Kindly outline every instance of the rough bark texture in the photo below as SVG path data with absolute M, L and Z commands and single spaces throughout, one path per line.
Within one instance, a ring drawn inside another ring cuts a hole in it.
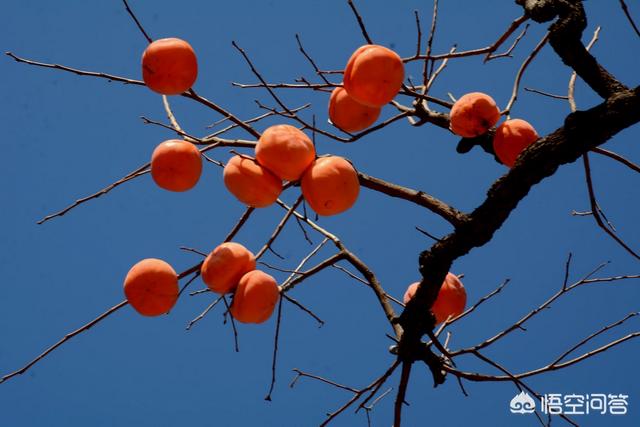
M 432 370 L 439 368 L 432 357 L 427 358 L 418 353 L 422 336 L 434 328 L 434 319 L 423 314 L 434 302 L 442 283 L 454 260 L 487 243 L 533 186 L 555 173 L 559 166 L 573 162 L 591 149 L 603 144 L 618 132 L 640 121 L 640 87 L 631 90 L 618 81 L 596 61 L 581 42 L 582 33 L 586 26 L 586 19 L 581 0 L 516 0 L 530 18 L 538 22 L 545 22 L 558 18 L 550 27 L 550 44 L 563 62 L 576 72 L 590 87 L 604 99 L 602 103 L 586 111 L 578 111 L 567 116 L 562 127 L 540 139 L 526 150 L 512 169 L 492 185 L 484 202 L 469 215 L 467 220 L 456 227 L 455 231 L 419 255 L 419 269 L 422 276 L 421 284 L 415 295 L 397 320 L 404 330 L 398 351 L 399 357 L 411 360 L 424 360 Z

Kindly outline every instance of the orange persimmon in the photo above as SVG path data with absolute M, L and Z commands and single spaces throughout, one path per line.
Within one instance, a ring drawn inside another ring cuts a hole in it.
M 293 126 L 284 124 L 272 126 L 265 130 L 257 142 L 255 149 L 256 159 L 260 164 L 268 169 L 275 175 L 283 180 L 294 181 L 298 180 L 306 168 L 312 163 L 315 158 L 315 149 L 311 140 L 300 130 Z
M 401 58 L 397 53 L 383 46 L 370 44 L 362 46 L 355 51 L 350 58 L 344 71 L 344 87 L 351 97 L 362 104 L 372 107 L 381 107 L 392 100 L 400 90 L 404 77 L 404 66 Z
M 467 298 L 465 289 L 462 283 L 455 274 L 449 272 L 445 278 L 437 297 L 431 309 L 436 319 L 436 324 L 443 323 L 450 315 L 452 319 L 464 312 Z M 419 282 L 415 282 L 408 287 L 404 295 L 403 300 L 405 304 L 414 296 L 419 285 Z
M 142 73 L 144 82 L 151 90 L 164 95 L 175 95 L 180 94 L 189 89 L 196 81 L 198 69 L 197 60 L 194 50 L 186 41 L 176 38 L 167 38 L 154 41 L 148 45 L 142 56 Z
M 305 172 L 301 181 L 302 194 L 313 210 L 319 215 L 328 216 L 338 214 L 352 207 L 358 198 L 360 187 L 358 175 L 353 166 L 344 158 L 337 156 L 320 157 Z
M 270 317 L 280 297 L 280 292 L 275 279 L 271 276 L 259 270 L 254 270 L 243 275 L 238 284 L 229 311 L 234 318 L 243 323 L 262 323 Z
M 245 156 L 236 155 L 230 159 L 224 169 L 223 176 L 224 183 L 227 189 L 241 202 L 249 206 L 259 208 L 271 205 L 278 197 L 282 191 L 282 181 L 267 169 L 256 162 L 255 159 Z
M 132 267 L 127 274 L 124 283 L 124 293 L 130 305 L 140 314 L 146 316 L 157 316 L 168 312 L 175 304 L 177 300 L 179 290 L 177 274 L 171 266 L 166 262 L 160 259 L 148 258 L 139 262 Z
M 332 92 L 329 103 L 329 118 L 334 125 L 345 132 L 356 132 L 367 128 L 373 124 L 377 119 L 380 113 L 380 108 L 367 106 L 358 102 L 350 96 L 344 88 L 338 87 Z
M 493 147 L 496 155 L 502 163 L 511 168 L 515 163 L 516 159 L 523 150 L 538 139 L 539 137 L 533 126 L 526 121 L 521 119 L 507 120 L 498 127 L 494 136 L 493 143 Z
M 467 138 L 471 138 L 479 136 L 485 133 L 500 120 L 500 112 L 494 100 L 488 95 L 478 92 L 473 92 L 464 95 L 455 102 L 450 112 L 450 130 L 457 135 Z
M 232 292 L 236 287 L 242 276 L 248 272 L 254 270 L 256 266 L 255 256 L 241 244 L 234 242 L 225 242 L 216 247 L 206 258 L 201 267 L 201 275 L 203 280 L 210 290 L 221 294 Z
M 158 145 L 153 152 L 151 160 L 151 174 L 154 181 L 161 188 L 172 191 L 180 192 L 188 190 L 195 186 L 199 179 L 202 171 L 202 160 L 199 150 L 193 144 L 183 140 L 167 140 Z

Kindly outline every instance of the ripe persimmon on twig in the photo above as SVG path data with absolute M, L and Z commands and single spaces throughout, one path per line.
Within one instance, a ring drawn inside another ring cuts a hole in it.
M 330 269 L 339 270 L 360 286 L 367 285 L 390 329 L 392 363 L 367 385 L 358 389 L 296 368 L 291 386 L 304 377 L 353 394 L 320 424 L 326 425 L 358 402 L 357 410 L 364 409 L 367 417 L 374 405 L 390 392 L 379 393 L 394 375 L 398 376 L 393 411 L 394 427 L 400 427 L 411 377 L 419 374 L 413 363 L 425 363 L 437 387 L 451 374 L 457 379 L 464 394 L 464 381 L 508 382 L 541 398 L 523 379 L 572 366 L 640 336 L 640 332 L 630 333 L 587 351 L 593 340 L 637 317 L 635 311 L 584 337 L 544 366 L 515 373 L 482 352 L 518 330 L 560 298 L 585 285 L 639 279 L 640 275 L 593 277 L 604 265 L 569 285 L 570 259 L 566 263 L 563 287 L 518 320 L 475 345 L 454 349 L 450 327 L 475 313 L 477 308 L 503 291 L 508 279 L 487 295 L 470 303 L 460 281 L 450 272 L 452 264 L 472 250 L 488 243 L 534 186 L 555 174 L 559 167 L 583 158 L 591 212 L 598 224 L 634 257 L 640 258 L 608 225 L 596 199 L 588 156 L 589 150 L 608 157 L 638 172 L 640 167 L 625 157 L 599 147 L 621 131 L 640 122 L 640 88 L 631 89 L 606 70 L 589 51 L 598 36 L 598 29 L 588 47 L 580 42 L 586 16 L 580 1 L 540 11 L 533 2 L 517 0 L 523 11 L 490 46 L 459 51 L 455 45 L 445 54 L 432 54 L 438 18 L 438 0 L 434 1 L 431 24 L 423 52 L 423 35 L 418 11 L 414 13 L 418 36 L 414 55 L 404 58 L 387 46 L 376 44 L 354 0 L 346 0 L 366 44 L 354 51 L 342 70 L 324 71 L 295 34 L 297 47 L 315 73 L 315 80 L 302 76 L 291 83 L 272 83 L 266 78 L 244 48 L 232 42 L 259 83 L 232 83 L 236 87 L 262 89 L 272 98 L 273 107 L 256 100 L 257 109 L 267 111 L 246 120 L 195 92 L 198 64 L 195 51 L 187 41 L 173 37 L 153 41 L 126 0 L 122 0 L 127 12 L 149 44 L 140 62 L 143 81 L 21 58 L 10 52 L 6 54 L 19 63 L 136 86 L 146 86 L 160 96 L 169 124 L 142 117 L 145 121 L 181 137 L 161 144 L 151 160 L 108 186 L 39 221 L 51 220 L 132 180 L 150 173 L 159 187 L 173 191 L 187 191 L 197 183 L 203 167 L 218 166 L 227 189 L 245 208 L 225 238 L 204 252 L 182 247 L 206 258 L 178 273 L 164 261 L 149 258 L 133 266 L 123 284 L 128 298 L 60 340 L 22 368 L 0 378 L 0 383 L 23 373 L 67 341 L 129 304 L 142 315 L 164 315 L 199 277 L 206 286 L 190 293 L 212 301 L 185 326 L 188 330 L 223 303 L 224 322 L 229 321 L 238 352 L 239 323 L 264 323 L 276 314 L 270 382 L 266 400 L 271 400 L 276 381 L 276 367 L 284 307 L 288 302 L 323 326 L 325 322 L 304 299 L 290 295 L 309 279 Z M 479 144 L 510 168 L 493 183 L 477 207 L 468 213 L 419 190 L 377 178 L 357 169 L 345 158 L 330 153 L 318 155 L 315 138 L 350 144 L 389 127 L 400 125 L 404 118 L 415 128 L 433 125 L 450 138 L 452 133 L 462 138 L 457 151 L 464 152 Z M 317 217 L 343 214 L 357 203 L 361 187 L 426 210 L 445 221 L 450 233 L 436 241 L 419 255 L 419 279 L 401 303 L 365 260 Z M 529 29 L 529 20 L 539 24 L 554 21 L 516 71 L 510 96 L 502 111 L 490 95 L 478 92 L 459 94 L 453 103 L 432 95 L 436 81 L 456 59 L 482 56 L 484 61 L 511 56 Z M 532 89 L 543 96 L 569 100 L 571 112 L 554 132 L 540 136 L 525 120 L 510 119 L 498 125 L 502 115 L 509 116 L 516 102 L 525 71 L 547 43 L 573 72 L 566 97 Z M 167 96 L 178 96 L 196 102 L 222 117 L 209 127 L 225 126 L 203 137 L 183 129 Z M 309 250 L 296 267 L 271 265 L 261 259 L 268 251 L 288 263 L 274 248 L 282 239 L 283 230 L 294 220 L 299 225 L 298 239 L 323 239 Z M 285 212 L 254 254 L 235 239 L 255 215 L 271 209 Z M 317 125 L 310 102 L 294 108 L 283 99 L 281 90 L 294 89 L 326 97 L 322 107 L 342 134 Z M 579 76 L 603 101 L 578 113 L 573 91 Z M 204 154 L 224 146 L 243 151 L 223 162 Z M 467 371 L 466 358 L 469 354 L 500 375 Z M 421 85 L 405 78 L 405 67 L 420 65 Z M 262 268 L 290 274 L 280 283 Z M 514 34 L 513 43 L 502 53 L 497 53 Z M 622 0 L 621 5 L 636 32 L 635 24 Z M 317 215 L 315 220 L 307 212 L 307 207 Z M 332 74 L 344 80 L 333 83 Z M 561 415 L 565 421 L 575 424 L 568 416 Z M 578 350 L 585 352 L 568 360 Z M 524 138 L 514 140 L 513 132 Z M 538 421 L 547 424 L 538 412 Z M 237 131 L 248 139 L 236 137 Z

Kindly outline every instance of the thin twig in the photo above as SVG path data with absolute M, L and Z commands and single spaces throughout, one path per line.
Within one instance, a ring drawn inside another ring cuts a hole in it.
M 278 224 L 272 234 L 267 241 L 256 255 L 256 259 L 260 259 L 267 250 L 273 251 L 273 248 L 270 247 L 281 232 L 289 219 L 290 219 L 293 212 L 303 200 L 303 196 L 301 194 Z
M 561 100 L 568 100 L 568 96 L 564 95 L 559 95 L 546 92 L 532 88 L 526 87 L 522 88 L 527 92 L 531 92 L 539 94 L 548 97 Z
M 0 378 L 0 384 L 16 376 L 24 373 L 41 360 L 53 351 L 75 336 L 89 329 L 121 308 L 127 305 L 129 301 L 124 300 L 109 309 L 88 323 L 73 331 L 67 334 L 60 340 L 27 364 L 18 370 L 8 374 Z
M 510 47 L 504 52 L 499 54 L 487 53 L 483 61 L 486 62 L 490 60 L 499 58 L 504 57 L 511 57 L 511 54 L 520 41 L 526 34 L 530 24 L 526 24 L 523 30 L 516 38 Z
M 203 319 L 223 298 L 222 294 L 210 304 L 209 304 L 203 312 L 195 318 L 191 320 L 188 324 L 186 328 L 186 330 L 190 330 L 193 326 L 196 323 Z
M 639 30 L 631 16 L 627 6 L 624 0 L 619 0 L 621 5 L 622 9 L 636 34 L 640 37 L 640 30 Z
M 416 51 L 416 55 L 420 55 L 421 51 L 422 35 L 421 24 L 418 10 L 414 10 L 414 14 L 416 26 L 417 34 Z
M 152 43 L 153 41 L 152 39 L 145 30 L 141 24 L 138 19 L 129 6 L 127 0 L 123 0 L 127 13 L 129 14 L 134 21 L 136 25 L 148 42 L 148 43 Z
M 131 180 L 150 172 L 150 164 L 147 163 L 119 180 L 111 184 L 95 193 L 85 197 L 78 199 L 63 209 L 52 214 L 46 216 L 37 222 L 37 224 L 42 224 L 54 218 L 62 216 L 76 207 L 94 199 L 98 198 L 103 195 L 106 194 L 115 188 Z
M 224 294 L 222 299 L 224 304 L 225 304 L 226 310 L 225 315 L 228 315 L 232 328 L 234 339 L 234 346 L 235 352 L 239 352 L 238 332 L 237 331 L 234 318 L 233 317 L 230 313 L 230 307 L 229 303 L 228 303 L 225 295 Z
M 402 366 L 400 381 L 394 405 L 394 420 L 393 427 L 400 427 L 401 423 L 402 407 L 406 402 L 405 398 L 409 380 L 412 366 L 412 362 L 408 361 L 403 361 Z
M 31 65 L 47 68 L 57 69 L 73 73 L 77 75 L 102 78 L 111 81 L 115 81 L 127 84 L 142 86 L 146 86 L 143 81 L 125 78 L 104 73 L 86 71 L 56 64 L 51 64 L 27 60 L 19 57 L 10 52 L 5 53 L 18 62 L 25 63 Z M 223 108 L 205 98 L 200 96 L 192 88 L 180 95 L 195 101 L 212 109 L 236 124 L 243 129 L 256 138 L 260 138 L 260 134 L 248 124 L 239 119 L 234 115 Z
M 320 70 L 317 66 L 315 62 L 311 57 L 306 51 L 303 46 L 299 36 L 296 32 L 295 36 L 299 49 L 306 59 L 307 59 L 314 69 L 316 73 L 327 85 L 332 85 L 329 81 Z
M 363 37 L 364 37 L 368 44 L 373 44 L 373 42 L 368 33 L 364 24 L 364 22 L 355 5 L 352 0 L 348 0 L 348 4 L 353 12 L 357 20 L 359 26 L 361 30 Z
M 282 311 L 282 303 L 283 299 L 281 297 L 278 303 L 277 318 L 275 332 L 271 371 L 272 373 L 270 385 L 268 392 L 264 399 L 267 401 L 271 401 L 272 392 L 273 392 L 276 380 L 276 368 L 279 337 L 281 323 Z
M 246 209 L 236 224 L 224 240 L 224 242 L 228 242 L 232 240 L 249 218 L 256 208 L 251 207 L 247 207 Z
M 182 294 L 200 275 L 201 274 L 199 270 L 194 272 L 196 273 L 183 285 L 178 294 L 178 297 L 182 295 Z
M 582 155 L 585 174 L 585 176 L 592 213 L 597 225 L 631 255 L 640 261 L 640 256 L 632 249 L 605 224 L 601 216 L 597 201 L 593 187 L 589 158 L 588 154 L 586 153 Z
M 591 150 L 591 151 L 608 157 L 613 159 L 623 164 L 636 172 L 640 172 L 640 166 L 630 161 L 624 157 L 616 153 L 602 148 L 597 147 Z
M 303 305 L 298 301 L 285 293 L 282 293 L 281 296 L 288 301 L 309 315 L 318 322 L 320 328 L 321 327 L 326 323 L 312 311 Z
M 413 57 L 403 58 L 403 62 L 409 62 L 417 60 L 422 60 L 426 59 L 435 60 L 450 58 L 456 58 L 494 53 L 513 33 L 518 27 L 528 19 L 527 15 L 523 15 L 513 21 L 503 34 L 491 45 L 483 48 L 444 54 L 434 55 L 414 55 Z
M 525 71 L 527 67 L 550 38 L 550 32 L 547 32 L 524 61 L 518 71 L 515 79 L 510 100 L 508 101 L 507 105 L 501 114 L 509 115 L 514 104 L 517 99 L 520 82 Z
M 428 64 L 432 51 L 432 46 L 437 24 L 438 6 L 438 0 L 434 0 L 433 8 L 431 25 L 428 38 L 426 52 L 423 67 L 422 73 L 423 77 L 423 94 L 426 94 L 427 90 L 427 83 L 430 78 L 430 73 L 428 69 Z M 434 63 L 432 60 L 431 65 L 432 69 Z
M 391 376 L 400 363 L 397 359 L 382 375 L 367 386 L 359 390 L 354 390 L 354 396 L 341 407 L 332 413 L 329 414 L 327 418 L 319 427 L 323 427 L 327 425 L 334 419 L 348 408 L 354 403 L 361 398 L 362 395 L 370 390 L 375 389 L 379 389 L 387 380 Z
M 553 361 L 550 365 L 556 365 L 564 359 L 570 354 L 574 351 L 587 343 L 593 339 L 607 331 L 612 329 L 624 323 L 631 318 L 636 316 L 640 313 L 636 312 L 633 312 L 628 314 L 623 318 L 615 322 L 610 324 L 603 327 L 598 331 L 591 334 L 564 352 Z

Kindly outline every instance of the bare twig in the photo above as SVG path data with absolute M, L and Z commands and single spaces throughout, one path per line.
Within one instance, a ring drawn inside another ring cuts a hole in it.
M 123 2 L 127 12 L 131 17 L 134 21 L 136 25 L 148 42 L 148 43 L 152 43 L 152 39 L 145 30 L 134 13 L 129 6 L 127 0 L 123 0 Z
M 115 81 L 133 85 L 146 86 L 143 81 L 125 78 L 104 73 L 86 71 L 56 64 L 51 64 L 27 60 L 19 57 L 10 52 L 5 53 L 18 62 L 25 63 L 31 65 L 47 68 L 57 69 L 73 73 L 77 75 L 102 78 L 111 81 Z M 260 138 L 260 134 L 256 131 L 248 124 L 239 119 L 234 115 L 223 108 L 205 98 L 198 95 L 192 88 L 180 95 L 193 100 L 212 109 L 230 120 L 256 138 Z
M 294 34 L 300 51 L 313 67 L 316 73 L 327 85 L 332 85 L 329 81 L 317 66 L 315 62 L 311 57 L 306 51 L 303 46 L 299 36 L 298 34 Z
M 458 321 L 467 316 L 476 310 L 479 306 L 499 293 L 510 283 L 510 279 L 506 279 L 494 290 L 488 294 L 484 296 L 473 305 L 469 308 L 459 315 L 444 322 L 443 323 L 443 327 L 448 326 Z
M 438 10 L 438 0 L 434 0 L 433 5 L 432 19 L 428 38 L 426 52 L 422 70 L 423 78 L 423 84 L 424 88 L 423 93 L 424 95 L 428 91 L 427 84 L 430 78 L 430 73 L 428 69 L 429 65 L 428 62 L 432 52 L 432 45 L 436 30 Z M 431 66 L 431 70 L 434 66 L 434 62 L 432 59 Z M 419 56 L 419 52 L 418 52 L 416 56 Z M 450 51 L 449 53 L 454 53 Z
M 210 304 L 208 305 L 202 313 L 188 323 L 186 330 L 190 330 L 193 326 L 196 323 L 203 319 L 223 298 L 223 296 L 222 295 L 217 298 Z
M 150 164 L 147 163 L 119 180 L 96 192 L 88 196 L 78 199 L 68 206 L 61 210 L 52 214 L 48 215 L 37 222 L 37 224 L 42 224 L 54 218 L 62 216 L 76 207 L 106 194 L 115 188 L 131 180 L 150 172 Z
M 326 323 L 312 311 L 303 305 L 298 301 L 285 293 L 282 293 L 281 296 L 288 301 L 306 313 L 318 322 L 319 326 L 321 327 Z
M 414 14 L 416 26 L 417 33 L 416 50 L 416 55 L 418 55 L 421 53 L 422 33 L 421 24 L 418 10 L 414 10 Z
M 531 92 L 539 94 L 548 97 L 561 100 L 568 100 L 568 96 L 564 95 L 558 95 L 528 87 L 524 87 L 523 89 L 528 92 Z
M 615 322 L 605 326 L 598 331 L 591 334 L 570 348 L 564 352 L 553 361 L 550 365 L 556 365 L 577 349 L 586 344 L 593 339 L 602 334 L 624 323 L 631 318 L 636 316 L 640 313 L 636 312 L 632 312 L 627 315 L 623 318 Z
M 229 233 L 223 242 L 228 242 L 232 240 L 249 218 L 256 208 L 251 207 L 247 207 L 245 211 L 231 231 Z
M 519 320 L 507 328 L 501 331 L 492 337 L 468 349 L 463 349 L 452 352 L 452 357 L 462 354 L 469 353 L 486 347 L 494 343 L 514 331 L 523 329 L 522 325 L 527 321 L 536 315 L 545 310 L 560 297 L 582 286 L 595 283 L 610 282 L 616 282 L 626 280 L 639 279 L 640 275 L 632 275 L 616 276 L 600 278 L 590 278 L 608 263 L 603 263 L 579 280 L 568 286 L 563 283 L 561 287 L 558 291 L 537 307 L 529 312 Z
M 41 360 L 46 357 L 46 356 L 69 340 L 92 327 L 118 310 L 128 304 L 128 300 L 124 300 L 109 309 L 88 323 L 77 329 L 67 334 L 60 340 L 27 364 L 18 370 L 8 374 L 0 378 L 0 384 L 16 376 L 24 373 Z
M 394 405 L 394 420 L 393 427 L 400 427 L 401 423 L 402 407 L 406 402 L 405 398 L 409 380 L 412 366 L 412 362 L 408 361 L 403 361 L 402 366 L 401 375 L 398 389 Z
M 549 39 L 551 33 L 547 32 L 524 61 L 521 66 L 516 75 L 513 87 L 511 96 L 505 108 L 500 114 L 504 114 L 509 115 L 514 104 L 517 99 L 520 82 L 525 71 L 527 67 L 546 43 Z
M 277 237 L 283 229 L 285 225 L 290 218 L 293 212 L 303 200 L 303 196 L 301 194 L 296 201 L 291 207 L 276 227 L 272 234 L 267 241 L 256 255 L 256 259 L 260 259 L 267 250 L 273 251 L 271 246 Z
M 424 207 L 443 218 L 455 227 L 458 227 L 465 223 L 467 216 L 453 207 L 421 191 L 406 188 L 359 172 L 358 175 L 361 185 L 365 187 L 393 197 L 399 198 L 410 201 Z
M 513 21 L 504 33 L 491 45 L 483 48 L 437 55 L 416 55 L 407 58 L 403 58 L 403 62 L 408 62 L 427 59 L 434 60 L 463 57 L 494 53 L 513 33 L 518 27 L 528 19 L 527 15 L 523 15 Z
M 400 362 L 396 360 L 383 374 L 367 386 L 359 390 L 351 390 L 355 395 L 341 407 L 332 413 L 329 414 L 327 419 L 319 426 L 323 427 L 327 425 L 334 419 L 348 408 L 354 403 L 361 398 L 364 394 L 373 389 L 378 390 L 387 380 L 393 373 L 398 366 L 399 366 Z
M 11 52 L 4 53 L 18 62 L 40 67 L 56 69 L 72 73 L 77 75 L 102 78 L 110 81 L 114 81 L 126 84 L 145 86 L 143 81 L 125 78 L 100 72 L 94 72 L 77 69 L 57 64 L 52 64 L 28 60 L 17 56 Z
M 640 256 L 624 242 L 621 238 L 617 236 L 613 230 L 604 223 L 596 198 L 592 180 L 589 158 L 587 152 L 583 156 L 583 163 L 585 171 L 585 175 L 591 208 L 592 213 L 595 220 L 599 227 L 631 255 L 640 261 Z
M 636 34 L 640 37 L 640 31 L 636 25 L 632 17 L 631 16 L 627 6 L 624 0 L 619 0 L 623 11 L 628 20 Z
M 591 150 L 591 151 L 608 157 L 613 159 L 623 164 L 636 172 L 640 172 L 640 166 L 630 161 L 624 157 L 612 151 L 597 147 Z
M 530 24 L 526 24 L 523 30 L 515 39 L 511 46 L 504 52 L 499 54 L 487 53 L 484 59 L 484 62 L 494 59 L 504 57 L 511 57 L 511 54 L 520 41 L 526 34 Z
M 230 307 L 229 303 L 228 303 L 225 295 L 223 295 L 222 299 L 224 304 L 226 308 L 225 317 L 228 313 L 228 317 L 230 321 L 232 328 L 234 339 L 234 348 L 236 352 L 240 352 L 239 351 L 238 332 L 237 331 L 234 318 L 229 312 Z
M 355 16 L 362 33 L 363 37 L 364 37 L 368 44 L 373 44 L 373 42 L 368 33 L 364 24 L 364 22 L 361 16 L 352 0 L 348 0 L 348 4 Z
M 267 401 L 271 401 L 272 392 L 273 392 L 276 380 L 276 367 L 278 347 L 280 329 L 282 314 L 282 298 L 279 299 L 278 305 L 276 326 L 275 331 L 271 371 L 272 373 L 271 380 L 268 392 L 264 399 Z

